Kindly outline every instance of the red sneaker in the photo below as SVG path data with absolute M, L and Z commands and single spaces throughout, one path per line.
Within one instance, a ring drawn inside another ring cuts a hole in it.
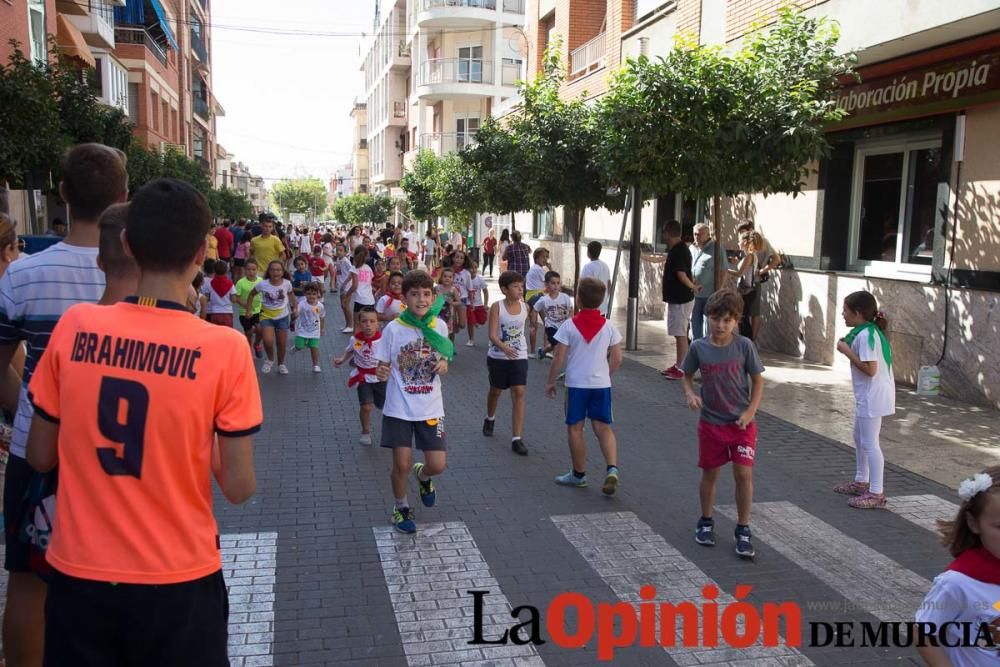
M 664 374 L 667 379 L 672 380 L 679 380 L 683 379 L 685 375 L 683 371 L 675 366 L 670 369 Z

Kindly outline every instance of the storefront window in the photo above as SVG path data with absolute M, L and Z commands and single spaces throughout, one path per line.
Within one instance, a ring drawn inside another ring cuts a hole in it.
M 941 140 L 929 140 L 858 149 L 855 162 L 855 196 L 852 219 L 852 262 L 856 269 L 879 263 L 901 265 L 931 266 L 934 249 L 934 226 L 937 210 L 939 183 L 943 180 Z

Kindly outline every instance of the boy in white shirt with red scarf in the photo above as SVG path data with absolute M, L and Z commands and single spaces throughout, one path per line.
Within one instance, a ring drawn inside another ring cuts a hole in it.
M 358 313 L 358 329 L 350 339 L 343 355 L 333 359 L 334 367 L 340 367 L 350 356 L 353 369 L 348 380 L 348 388 L 356 386 L 360 405 L 359 416 L 361 423 L 361 432 L 359 443 L 364 446 L 372 446 L 371 425 L 371 414 L 373 405 L 382 411 L 384 406 L 386 393 L 386 382 L 378 380 L 376 373 L 378 362 L 376 357 L 382 334 L 379 325 L 377 314 L 373 306 L 365 306 Z

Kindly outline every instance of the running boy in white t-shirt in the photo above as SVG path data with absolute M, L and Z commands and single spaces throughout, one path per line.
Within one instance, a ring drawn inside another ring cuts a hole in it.
M 335 279 L 335 287 L 339 292 L 342 311 L 345 319 L 345 325 L 342 331 L 350 334 L 354 329 L 353 303 L 351 294 L 345 294 L 353 265 L 351 261 L 346 255 L 346 247 L 342 244 L 338 244 L 336 248 L 336 258 L 334 264 L 334 271 L 331 275 L 331 280 Z
M 385 406 L 383 410 L 382 446 L 393 450 L 391 481 L 395 502 L 392 521 L 397 530 L 408 534 L 416 531 L 415 516 L 407 500 L 407 477 L 411 470 L 413 444 L 424 453 L 424 462 L 412 465 L 412 472 L 417 479 L 421 500 L 426 507 L 434 506 L 436 494 L 431 478 L 442 473 L 446 467 L 446 450 L 443 401 L 440 376 L 447 373 L 449 361 L 454 355 L 454 346 L 448 338 L 448 326 L 437 317 L 444 299 L 435 299 L 435 283 L 425 271 L 411 271 L 404 279 L 402 287 L 406 308 L 398 318 L 386 326 L 382 333 L 383 342 L 376 351 L 378 380 L 388 381 Z
M 505 271 L 499 277 L 498 282 L 505 298 L 493 304 L 489 310 L 488 326 L 490 345 L 487 352 L 487 366 L 490 386 L 487 399 L 487 413 L 483 426 L 483 435 L 489 437 L 493 435 L 499 398 L 505 390 L 510 390 L 512 401 L 512 451 L 523 456 L 528 455 L 528 449 L 522 438 L 525 412 L 525 399 L 528 368 L 528 347 L 525 338 L 525 331 L 529 309 L 523 300 L 524 278 L 515 271 Z
M 380 323 L 387 323 L 392 321 L 397 318 L 405 307 L 403 300 L 402 287 L 404 277 L 401 272 L 395 271 L 389 275 L 386 292 L 381 296 L 376 304 L 375 309 L 378 315 L 378 319 Z
M 376 353 L 383 340 L 374 308 L 364 307 L 358 314 L 358 330 L 350 340 L 343 355 L 332 361 L 337 368 L 351 357 L 353 369 L 348 380 L 348 387 L 356 386 L 360 408 L 359 415 L 361 426 L 360 444 L 364 446 L 372 445 L 371 426 L 371 414 L 373 405 L 382 411 L 384 406 L 386 393 L 386 382 L 378 380 L 377 373 L 378 362 Z
M 611 387 L 611 376 L 621 366 L 623 358 L 621 333 L 598 311 L 607 288 L 599 279 L 585 278 L 580 281 L 577 292 L 581 312 L 563 323 L 553 336 L 556 343 L 554 360 L 550 369 L 545 396 L 556 398 L 556 379 L 559 371 L 565 364 L 567 393 L 566 420 L 572 465 L 572 470 L 555 478 L 557 484 L 581 488 L 587 486 L 585 459 L 586 449 L 584 426 L 588 417 L 599 441 L 606 463 L 606 476 L 602 490 L 605 495 L 614 495 L 620 478 L 617 463 L 617 442 L 612 428 Z
M 471 348 L 475 345 L 474 338 L 476 327 L 487 324 L 488 318 L 487 304 L 489 299 L 488 290 L 485 280 L 478 272 L 479 266 L 475 260 L 470 260 L 468 267 L 469 277 L 469 288 L 467 298 L 468 302 L 467 313 L 467 323 L 469 339 L 466 345 Z
M 541 360 L 556 347 L 555 335 L 557 331 L 568 318 L 573 311 L 572 299 L 566 294 L 561 291 L 561 275 L 554 271 L 548 271 L 545 276 L 545 291 L 534 305 L 534 311 L 542 315 L 546 340 L 546 344 L 537 348 L 537 356 Z
M 237 292 L 233 282 L 229 276 L 229 267 L 225 261 L 217 260 L 213 265 L 214 276 L 203 285 L 203 292 L 208 298 L 206 309 L 207 320 L 211 323 L 232 328 L 234 323 L 233 316 L 233 304 L 237 302 Z
M 297 302 L 297 315 L 294 345 L 296 351 L 309 347 L 313 366 L 313 372 L 317 373 L 321 372 L 320 359 L 320 340 L 325 330 L 325 308 L 322 302 L 323 288 L 322 283 L 310 282 L 304 288 L 305 296 Z
M 549 252 L 546 248 L 540 247 L 533 252 L 533 264 L 529 269 L 525 278 L 525 300 L 528 306 L 530 329 L 529 327 L 530 349 L 535 350 L 537 336 L 537 317 L 533 308 L 545 291 L 545 276 L 548 268 Z

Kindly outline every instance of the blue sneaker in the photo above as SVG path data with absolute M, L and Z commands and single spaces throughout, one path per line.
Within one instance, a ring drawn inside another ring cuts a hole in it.
M 425 463 L 416 463 L 413 467 L 412 472 L 418 483 L 420 498 L 425 507 L 431 507 L 435 504 L 436 498 L 436 492 L 432 480 L 422 481 L 419 476 L 424 467 Z
M 545 359 L 545 355 L 544 348 L 542 347 L 538 347 L 536 351 L 536 355 L 539 360 L 543 360 Z
M 394 508 L 392 518 L 392 522 L 396 529 L 402 533 L 411 534 L 416 533 L 415 514 L 411 508 L 407 507 L 403 508 Z
M 607 472 L 605 480 L 601 491 L 606 495 L 610 496 L 615 494 L 619 481 L 619 472 L 617 466 L 612 466 Z
M 735 550 L 738 556 L 742 558 L 755 558 L 755 552 L 751 538 L 751 531 L 749 526 L 737 526 L 735 533 L 736 543 Z
M 572 470 L 564 474 L 555 477 L 555 482 L 560 485 L 568 486 L 578 488 L 584 488 L 588 486 L 586 475 L 583 477 L 577 477 Z
M 696 529 L 695 541 L 700 545 L 707 546 L 715 546 L 714 523 L 713 519 L 699 519 Z

